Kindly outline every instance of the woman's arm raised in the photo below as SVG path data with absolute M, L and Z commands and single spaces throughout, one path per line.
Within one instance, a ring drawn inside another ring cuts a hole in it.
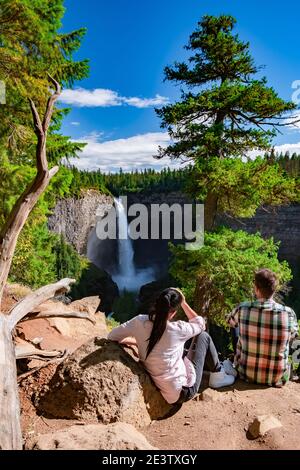
M 187 302 L 183 293 L 180 289 L 176 288 L 172 288 L 177 291 L 181 294 L 182 298 L 181 306 L 185 313 L 188 319 L 190 320 L 199 316 L 189 305 Z
M 190 320 L 199 316 L 190 306 L 186 301 L 187 300 L 184 300 L 181 305 L 181 306 L 187 317 Z

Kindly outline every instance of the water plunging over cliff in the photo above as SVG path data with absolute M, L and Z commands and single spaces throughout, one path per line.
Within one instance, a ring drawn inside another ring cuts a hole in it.
M 115 274 L 112 273 L 113 280 L 117 283 L 120 290 L 121 291 L 125 289 L 129 291 L 137 291 L 142 285 L 154 280 L 154 273 L 152 269 L 148 268 L 140 270 L 136 270 L 134 263 L 134 252 L 132 240 L 131 241 L 126 211 L 121 198 L 114 200 L 118 219 L 118 267 Z
M 118 226 L 119 230 L 118 237 L 118 272 L 115 279 L 120 289 L 125 288 L 127 283 L 135 277 L 134 256 L 134 252 L 132 242 L 130 238 L 127 216 L 121 198 L 114 200 L 118 218 Z

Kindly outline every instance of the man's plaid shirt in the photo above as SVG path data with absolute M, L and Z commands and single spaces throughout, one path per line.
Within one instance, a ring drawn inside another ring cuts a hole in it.
M 288 356 L 289 350 L 289 342 L 291 338 L 297 335 L 298 329 L 297 317 L 294 311 L 290 308 L 277 303 L 271 300 L 258 300 L 250 302 L 244 302 L 238 305 L 228 317 L 228 321 L 231 327 L 235 327 L 239 326 L 239 337 L 235 360 L 239 374 L 242 379 L 261 384 L 274 385 L 278 385 L 286 383 L 289 378 Z

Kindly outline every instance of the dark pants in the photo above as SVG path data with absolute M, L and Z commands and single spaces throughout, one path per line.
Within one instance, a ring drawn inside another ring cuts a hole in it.
M 233 346 L 233 349 L 235 355 L 236 353 L 236 349 L 239 337 L 239 327 L 235 327 L 237 328 L 232 328 L 230 329 L 232 342 Z
M 190 359 L 194 366 L 196 373 L 196 381 L 194 385 L 190 387 L 183 387 L 178 403 L 187 401 L 197 394 L 200 387 L 202 381 L 203 371 L 206 370 L 211 372 L 215 372 L 219 371 L 221 367 L 216 349 L 212 340 L 208 333 L 203 331 L 199 335 L 195 337 L 190 345 L 190 349 L 187 353 L 187 357 Z

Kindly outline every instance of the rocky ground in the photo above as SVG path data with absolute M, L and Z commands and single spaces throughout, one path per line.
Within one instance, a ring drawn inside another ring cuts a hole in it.
M 229 449 L 237 450 L 256 449 L 300 449 L 300 382 L 291 382 L 281 389 L 252 386 L 241 381 L 237 381 L 233 386 L 217 391 L 208 388 L 196 399 L 186 403 L 182 407 L 176 414 L 166 419 L 154 420 L 147 426 L 142 426 L 139 430 L 153 447 L 163 450 L 190 449 L 200 450 Z M 22 408 L 22 426 L 25 439 L 36 437 L 40 434 L 56 433 L 60 430 L 79 424 L 89 424 L 89 421 L 84 421 L 57 419 L 50 419 L 37 414 L 30 397 L 43 383 L 48 383 L 49 377 L 53 372 L 53 368 L 48 371 L 43 369 L 38 376 L 30 381 L 31 385 L 26 381 L 20 389 L 20 393 Z M 255 439 L 247 432 L 249 425 L 257 416 L 271 415 L 279 420 L 282 426 L 271 430 L 261 437 Z
M 233 387 L 219 391 L 207 389 L 205 399 L 200 401 L 193 400 L 187 403 L 172 417 L 166 420 L 156 421 L 141 431 L 151 444 L 161 449 L 193 449 L 210 450 L 217 449 L 221 450 L 272 449 L 300 449 L 300 383 L 290 383 L 281 389 L 252 386 L 241 381 L 237 381 Z M 265 436 L 254 439 L 247 433 L 249 424 L 257 417 L 262 415 L 272 415 L 280 421 L 282 427 L 270 430 Z
M 271 388 L 251 385 L 238 381 L 231 387 L 217 391 L 204 387 L 203 393 L 195 399 L 184 404 L 176 414 L 167 418 L 157 420 L 145 419 L 131 422 L 148 441 L 149 446 L 163 450 L 184 449 L 210 450 L 215 449 L 300 449 L 300 380 L 288 383 L 284 388 Z M 119 429 L 108 426 L 99 426 L 93 433 L 93 441 L 88 442 L 89 430 L 83 425 L 95 425 L 95 420 L 84 419 L 85 413 L 78 419 L 62 419 L 50 417 L 41 408 L 38 412 L 34 405 L 39 394 L 57 374 L 57 364 L 50 364 L 20 382 L 21 417 L 24 440 L 34 448 L 60 448 L 72 441 L 72 448 L 80 448 L 80 442 L 85 441 L 85 448 L 102 448 L 100 443 L 107 442 L 113 449 L 115 444 L 120 449 L 145 448 L 145 442 L 141 436 L 121 425 Z M 44 338 L 44 346 L 48 348 L 55 346 L 61 348 L 66 344 L 71 351 L 93 336 L 98 334 L 101 322 L 97 323 L 94 332 L 90 328 L 94 326 L 85 320 L 66 320 L 56 323 L 51 318 L 24 323 L 21 331 L 27 339 L 38 334 Z M 110 376 L 119 383 L 119 394 L 116 402 L 124 403 L 129 383 L 131 396 L 139 403 L 141 414 L 144 406 L 140 402 L 143 392 L 139 382 L 146 383 L 141 375 L 137 378 L 136 366 L 130 363 L 133 359 L 123 356 L 120 367 L 118 352 L 112 359 L 106 350 L 105 357 L 101 356 L 97 359 L 95 351 L 88 356 L 92 359 L 90 373 L 85 380 L 83 373 L 83 384 L 80 393 L 87 388 L 87 383 L 99 369 L 106 378 Z M 278 420 L 277 427 L 254 439 L 248 431 L 249 425 L 258 417 L 264 422 L 263 416 L 272 416 L 272 422 Z M 78 366 L 86 367 L 86 361 L 82 360 L 83 348 L 80 354 L 75 353 L 71 358 L 69 371 L 76 366 L 75 385 L 78 386 Z M 17 301 L 20 293 L 17 291 L 5 296 L 4 305 L 7 310 Z M 132 435 L 131 441 L 123 443 L 126 434 Z M 115 408 L 111 422 L 118 419 Z M 62 366 L 60 374 L 66 374 L 66 370 Z M 156 400 L 153 406 L 157 408 L 160 402 Z M 43 322 L 35 326 L 33 322 Z M 82 336 L 79 342 L 77 333 Z M 147 384 L 147 391 L 152 385 Z M 123 413 L 120 417 L 125 421 Z M 30 332 L 30 322 L 33 326 Z M 145 407 L 146 413 L 149 402 Z

